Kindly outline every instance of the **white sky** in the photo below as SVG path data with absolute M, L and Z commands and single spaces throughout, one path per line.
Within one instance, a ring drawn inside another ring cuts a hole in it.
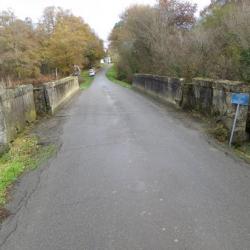
M 115 23 L 119 20 L 119 16 L 126 8 L 132 4 L 138 3 L 145 4 L 150 4 L 152 5 L 156 3 L 156 0 L 24 0 L 0 0 L 0 11 L 5 10 L 9 8 L 13 9 L 16 15 L 20 18 L 30 17 L 36 22 L 41 16 L 44 8 L 48 6 L 59 6 L 65 9 L 70 9 L 74 14 L 78 16 L 82 16 L 86 22 L 90 25 L 103 40 L 107 40 L 108 35 L 112 29 Z M 197 3 L 200 9 L 201 9 L 210 3 L 210 0 L 189 0 L 192 2 Z

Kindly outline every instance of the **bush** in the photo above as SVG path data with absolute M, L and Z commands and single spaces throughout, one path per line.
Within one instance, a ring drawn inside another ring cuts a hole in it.
M 225 125 L 219 124 L 214 128 L 209 130 L 209 134 L 210 132 L 218 141 L 222 142 L 226 142 L 229 138 L 228 139 L 229 135 L 228 137 L 228 130 L 223 126 Z
M 203 11 L 201 17 L 195 21 L 195 16 L 196 6 L 190 3 L 176 0 L 164 1 L 159 0 L 159 4 L 153 7 L 141 5 L 136 5 L 131 7 L 122 14 L 120 23 L 116 24 L 110 36 L 110 48 L 112 53 L 116 55 L 119 78 L 124 79 L 131 80 L 133 73 L 149 73 L 180 77 L 184 77 L 188 79 L 195 77 L 206 77 L 219 79 L 238 80 L 250 82 L 250 1 L 244 0 L 236 3 L 231 1 L 223 5 L 214 3 L 210 7 Z

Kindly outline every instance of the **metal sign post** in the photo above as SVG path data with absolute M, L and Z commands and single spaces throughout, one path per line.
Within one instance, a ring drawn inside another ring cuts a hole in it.
M 237 119 L 239 115 L 240 111 L 240 106 L 248 106 L 249 100 L 249 94 L 243 93 L 233 93 L 232 96 L 231 102 L 232 104 L 236 104 L 237 106 L 235 117 L 233 124 L 233 125 L 230 138 L 229 145 L 231 147 L 235 130 L 237 122 Z
M 239 114 L 240 108 L 240 104 L 238 104 L 237 107 L 234 121 L 231 133 L 229 145 L 231 147 L 233 139 L 234 133 L 236 127 L 237 119 Z

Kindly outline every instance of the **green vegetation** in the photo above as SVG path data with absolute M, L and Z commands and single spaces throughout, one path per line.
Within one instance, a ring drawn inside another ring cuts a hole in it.
M 224 124 L 216 124 L 218 125 L 213 125 L 213 128 L 210 128 L 208 131 L 209 133 L 215 137 L 218 141 L 223 142 L 228 142 L 229 137 L 228 132 L 228 130 L 222 125 Z
M 85 90 L 89 88 L 91 85 L 94 79 L 94 77 L 90 77 L 89 74 L 88 70 L 83 71 L 81 74 L 82 79 L 83 77 L 83 81 L 80 85 L 80 89 L 82 90 Z
M 245 160 L 250 163 L 250 143 L 248 142 L 245 143 L 240 146 L 237 146 L 235 149 L 235 151 L 238 155 L 239 156 Z
M 192 1 L 170 0 L 158 0 L 156 5 L 152 6 L 144 5 L 136 5 L 132 6 L 122 13 L 120 21 L 115 25 L 109 38 L 110 42 L 110 51 L 116 62 L 116 66 L 119 74 L 119 79 L 131 81 L 134 73 L 143 73 L 182 77 L 189 80 L 194 77 L 202 77 L 218 79 L 237 80 L 250 83 L 250 0 L 232 1 L 211 1 L 211 5 L 202 11 L 200 17 L 196 19 L 196 5 Z
M 127 88 L 131 88 L 132 87 L 131 84 L 129 84 L 125 82 L 118 79 L 118 75 L 116 67 L 113 64 L 113 66 L 109 68 L 106 74 L 107 78 L 111 81 L 118 84 L 123 87 Z
M 26 171 L 35 169 L 40 164 L 50 157 L 55 151 L 55 147 L 51 145 L 49 146 L 42 146 L 38 144 L 38 140 L 36 136 L 30 136 L 23 134 L 14 141 L 11 146 L 9 151 L 0 157 L 0 209 L 6 203 L 7 195 L 8 188 L 15 182 L 20 175 Z

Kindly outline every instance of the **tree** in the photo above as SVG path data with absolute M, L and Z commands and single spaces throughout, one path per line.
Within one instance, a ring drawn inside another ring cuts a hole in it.
M 98 60 L 102 57 L 103 47 L 101 40 L 92 32 L 90 28 L 80 17 L 76 17 L 72 15 L 61 15 L 57 21 L 55 25 L 53 33 L 49 36 L 48 43 L 45 49 L 45 61 L 49 63 L 50 67 L 54 68 L 58 68 L 60 72 L 64 75 L 69 74 L 72 70 L 72 66 L 75 64 L 82 66 L 87 66 L 90 64 L 95 64 L 97 59 Z
M 224 78 L 238 80 L 250 81 L 248 57 L 248 53 L 250 46 L 250 33 L 249 29 L 250 21 L 250 2 L 242 0 L 244 1 L 226 1 L 222 4 L 218 4 L 218 2 L 213 3 L 205 12 L 201 21 L 200 33 L 202 33 L 203 41 L 204 44 L 210 52 L 210 54 L 207 58 L 207 75 L 217 78 Z
M 0 15 L 0 20 L 1 25 L 0 34 L 0 74 L 2 78 L 7 78 L 13 76 L 13 78 L 20 80 L 21 79 L 32 77 L 36 77 L 39 73 L 39 62 L 37 54 L 38 44 L 35 33 L 33 27 L 30 23 L 17 19 L 12 12 L 2 12 Z
M 82 18 L 74 16 L 70 11 L 57 7 L 47 7 L 38 25 L 34 25 L 30 18 L 26 18 L 24 21 L 17 18 L 11 10 L 0 12 L 0 78 L 6 78 L 21 82 L 27 81 L 27 79 L 35 79 L 40 78 L 41 74 L 46 75 L 54 74 L 56 68 L 62 77 L 71 73 L 74 64 L 84 67 L 93 66 L 104 54 L 103 43 L 85 22 Z
M 133 73 L 151 73 L 182 77 L 189 79 L 197 76 L 215 78 L 220 78 L 234 80 L 250 81 L 250 4 L 249 0 L 229 1 L 215 1 L 207 8 L 202 12 L 200 18 L 196 20 L 195 15 L 196 9 L 196 5 L 178 0 L 158 0 L 158 4 L 152 7 L 141 5 L 132 6 L 121 15 L 121 20 L 114 28 L 110 36 L 110 48 L 114 54 L 118 55 L 117 65 L 120 77 L 131 81 Z
M 178 75 L 180 70 L 181 63 L 178 63 L 177 59 L 177 55 L 184 43 L 183 36 L 194 24 L 195 19 L 194 15 L 196 6 L 189 3 L 184 3 L 171 0 L 167 1 L 159 1 L 155 7 L 140 5 L 136 5 L 131 7 L 122 14 L 120 23 L 115 26 L 110 36 L 111 46 L 111 50 L 119 54 L 118 68 L 122 77 L 126 76 L 127 80 L 131 80 L 133 73 L 138 72 Z

